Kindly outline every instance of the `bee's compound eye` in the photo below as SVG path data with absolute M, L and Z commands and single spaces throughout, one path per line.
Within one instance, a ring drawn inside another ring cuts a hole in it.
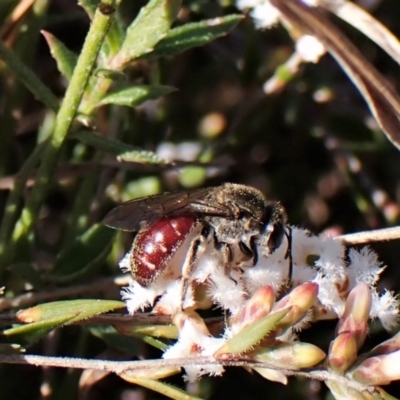
M 273 225 L 269 225 L 266 231 L 270 233 L 267 238 L 266 245 L 269 250 L 270 254 L 274 252 L 281 244 L 283 239 L 284 233 L 284 227 L 283 223 L 277 223 Z

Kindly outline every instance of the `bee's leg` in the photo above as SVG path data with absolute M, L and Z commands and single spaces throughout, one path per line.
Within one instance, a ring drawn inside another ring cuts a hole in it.
M 196 266 L 198 260 L 200 256 L 204 253 L 205 247 L 207 241 L 207 237 L 202 233 L 199 237 L 194 238 L 185 257 L 185 259 L 182 268 L 182 274 L 181 297 L 181 306 L 183 309 L 183 305 L 189 286 L 191 277 Z
M 220 242 L 216 244 L 216 248 L 221 256 L 222 266 L 223 271 L 224 275 L 228 276 L 237 283 L 236 282 L 233 278 L 230 277 L 229 268 L 232 262 L 232 252 L 231 248 L 228 243 Z
M 292 277 L 293 273 L 293 266 L 292 245 L 292 231 L 291 227 L 287 226 L 287 232 L 285 229 L 285 237 L 286 235 L 288 245 L 285 257 L 289 262 L 288 274 L 287 285 L 291 286 Z
M 239 241 L 239 248 L 242 255 L 242 257 L 237 264 L 240 268 L 252 267 L 256 265 L 258 260 L 258 255 L 254 237 L 251 237 L 247 244 L 243 241 Z

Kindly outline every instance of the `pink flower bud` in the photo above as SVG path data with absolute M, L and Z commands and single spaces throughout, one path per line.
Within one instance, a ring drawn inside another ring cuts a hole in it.
M 189 321 L 197 332 L 201 333 L 204 335 L 210 335 L 209 331 L 203 319 L 194 311 L 186 310 L 175 314 L 172 319 L 173 322 L 181 332 L 185 324 Z
M 370 385 L 383 385 L 388 384 L 392 381 L 400 379 L 400 350 L 393 353 L 372 357 L 367 359 L 358 366 L 352 374 L 355 379 L 363 383 Z
M 267 285 L 258 289 L 250 299 L 246 303 L 244 308 L 235 316 L 231 319 L 230 324 L 240 324 L 241 329 L 255 321 L 259 320 L 269 314 L 271 310 L 275 300 L 275 292 L 271 286 Z
M 367 354 L 370 356 L 378 356 L 384 354 L 389 354 L 397 351 L 400 350 L 400 332 L 395 335 L 395 336 L 380 344 L 375 347 L 372 351 Z
M 349 333 L 341 333 L 335 340 L 331 342 L 329 352 L 328 358 L 330 366 L 335 370 L 340 373 L 345 372 L 353 363 L 357 357 L 357 345 L 354 337 Z
M 285 308 L 292 307 L 289 312 L 278 324 L 279 328 L 284 329 L 295 324 L 301 320 L 315 303 L 318 293 L 319 285 L 313 282 L 309 282 L 301 285 L 292 290 L 289 294 L 279 301 L 275 306 L 273 310 L 276 311 Z
M 364 283 L 360 283 L 350 293 L 346 301 L 345 310 L 339 321 L 337 328 L 337 334 L 345 333 L 349 333 L 355 338 L 358 350 L 364 342 L 367 333 L 368 325 L 368 321 L 372 298 L 369 286 Z

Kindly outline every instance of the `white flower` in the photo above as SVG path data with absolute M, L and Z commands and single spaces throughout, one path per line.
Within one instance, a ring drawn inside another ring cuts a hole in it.
M 128 310 L 131 314 L 149 307 L 153 307 L 153 313 L 171 315 L 182 309 L 196 308 L 196 300 L 192 289 L 200 284 L 207 287 L 205 298 L 232 315 L 237 315 L 251 296 L 260 288 L 269 285 L 278 296 L 289 282 L 293 288 L 310 281 L 316 282 L 319 286 L 317 309 L 325 310 L 325 317 L 340 317 L 343 313 L 348 294 L 358 283 L 366 283 L 370 288 L 373 300 L 370 314 L 370 318 L 379 318 L 385 328 L 390 329 L 396 324 L 399 318 L 399 304 L 391 292 L 386 292 L 380 296 L 376 291 L 376 285 L 384 268 L 373 251 L 366 247 L 360 250 L 350 249 L 348 253 L 348 263 L 344 261 L 345 248 L 340 241 L 331 238 L 314 236 L 305 230 L 292 228 L 292 247 L 293 267 L 292 276 L 288 277 L 290 260 L 287 256 L 288 244 L 287 240 L 283 240 L 281 246 L 271 254 L 261 245 L 257 244 L 258 262 L 254 267 L 236 268 L 232 265 L 225 269 L 221 255 L 211 242 L 207 244 L 205 253 L 200 257 L 189 281 L 184 300 L 182 297 L 182 289 L 181 264 L 177 263 L 167 268 L 174 268 L 173 273 L 161 275 L 146 288 L 132 279 L 128 287 L 122 289 L 122 297 L 126 302 Z M 130 257 L 129 252 L 120 262 L 121 270 L 130 271 Z M 185 249 L 183 248 L 178 251 L 184 253 Z
M 179 339 L 175 344 L 167 349 L 163 356 L 164 359 L 185 358 L 197 356 L 211 356 L 225 343 L 225 339 L 221 338 L 216 338 L 206 334 L 196 327 L 196 324 L 189 319 L 187 319 L 180 330 Z M 201 376 L 205 374 L 214 375 L 221 375 L 225 369 L 220 365 L 204 365 L 202 366 L 188 365 L 184 367 L 187 375 L 187 379 L 191 382 L 196 381 Z
M 208 292 L 213 301 L 223 309 L 227 310 L 234 314 L 243 307 L 247 292 L 246 291 L 240 276 L 239 272 L 232 271 L 231 276 L 227 275 L 218 267 L 210 277 L 210 283 Z
M 129 286 L 122 289 L 121 292 L 122 298 L 126 303 L 129 314 L 133 314 L 139 309 L 143 310 L 147 307 L 153 305 L 155 299 L 159 294 L 156 289 L 152 287 L 148 288 L 143 287 L 137 282 L 132 279 L 129 284 Z
M 299 54 L 304 61 L 308 62 L 317 63 L 320 59 L 326 52 L 325 48 L 319 40 L 313 36 L 309 35 L 303 35 L 297 40 L 295 45 L 297 53 Z
M 276 8 L 267 0 L 237 0 L 236 4 L 239 9 L 244 10 L 251 9 L 250 14 L 254 21 L 258 29 L 269 28 L 273 26 L 279 22 L 281 15 L 280 11 Z M 303 2 L 309 6 L 316 6 L 320 4 L 320 0 L 303 0 Z
M 350 249 L 349 254 L 350 263 L 349 266 L 349 273 L 352 278 L 358 283 L 363 282 L 373 287 L 379 280 L 379 275 L 384 271 L 385 267 L 382 267 L 378 259 L 377 254 L 367 247 L 363 247 L 360 252 L 354 249 Z
M 394 296 L 393 292 L 386 291 L 380 296 L 376 291 L 372 291 L 372 302 L 370 314 L 371 318 L 379 318 L 383 326 L 387 330 L 392 330 L 398 325 L 399 321 L 399 300 Z
M 279 22 L 280 18 L 280 12 L 268 2 L 265 2 L 261 4 L 254 7 L 250 13 L 251 17 L 253 18 L 257 28 L 267 28 L 271 27 L 275 25 Z

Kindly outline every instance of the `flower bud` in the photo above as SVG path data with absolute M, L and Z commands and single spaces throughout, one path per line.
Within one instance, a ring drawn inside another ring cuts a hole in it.
M 349 400 L 347 399 L 356 400 L 371 400 L 375 399 L 376 400 L 380 399 L 381 400 L 385 399 L 384 397 L 380 397 L 377 399 L 369 393 L 364 393 L 348 385 L 341 382 L 330 380 L 326 380 L 325 383 L 329 388 L 334 399 L 341 400 Z M 375 393 L 377 388 L 374 388 Z
M 354 362 L 357 357 L 357 345 L 354 337 L 349 333 L 341 333 L 335 340 L 331 342 L 329 350 L 328 360 L 330 365 L 336 372 L 341 373 L 345 372 Z
M 230 321 L 231 325 L 236 324 L 240 325 L 240 329 L 252 323 L 253 322 L 261 319 L 270 313 L 275 300 L 275 294 L 273 288 L 268 285 L 257 290 L 251 298 L 247 301 L 245 305 L 236 316 L 232 317 Z
M 208 286 L 204 283 L 197 283 L 193 285 L 194 287 L 194 298 L 196 309 L 208 309 L 212 308 L 213 305 L 212 300 L 209 295 L 207 289 L 208 291 Z
M 172 339 L 178 339 L 178 330 L 176 326 L 170 325 L 138 325 L 134 322 L 130 323 L 125 322 L 123 323 L 114 323 L 113 325 L 116 330 L 120 333 L 124 335 L 132 336 L 138 334 L 149 336 L 165 338 Z
M 164 379 L 164 378 L 177 374 L 181 371 L 181 367 L 176 367 L 170 366 L 172 367 L 167 367 L 147 368 L 143 370 L 135 370 L 131 371 L 129 370 L 125 371 L 119 375 L 120 377 L 128 382 L 133 383 L 140 385 L 140 379 L 155 380 Z
M 378 356 L 382 354 L 389 354 L 397 351 L 400 350 L 400 332 L 394 336 L 386 341 L 378 345 L 374 348 L 368 354 L 369 357 L 374 356 Z
M 346 301 L 345 310 L 339 321 L 337 328 L 337 334 L 346 333 L 351 334 L 355 339 L 358 350 L 364 342 L 367 333 L 368 325 L 368 321 L 372 298 L 370 290 L 367 284 L 361 283 L 356 286 L 350 293 Z
M 400 350 L 395 352 L 374 357 L 368 358 L 359 365 L 352 373 L 353 378 L 363 383 L 370 385 L 383 385 L 388 384 L 392 381 L 400 379 Z
M 283 330 L 296 324 L 303 318 L 314 304 L 317 298 L 319 285 L 317 283 L 309 282 L 301 285 L 292 290 L 289 294 L 280 300 L 274 307 L 274 311 L 289 307 L 291 307 L 291 309 L 285 317 L 279 322 L 278 327 L 279 329 Z
M 277 370 L 266 368 L 253 368 L 253 370 L 257 372 L 263 377 L 268 380 L 273 382 L 277 382 L 286 385 L 288 381 L 288 380 L 287 376 L 283 373 Z
M 196 331 L 204 335 L 210 335 L 209 331 L 204 321 L 199 314 L 194 311 L 190 310 L 187 310 L 177 313 L 172 317 L 172 321 L 177 327 L 181 332 L 186 322 L 190 322 L 190 323 Z
M 256 361 L 267 362 L 278 368 L 293 369 L 309 368 L 315 365 L 324 359 L 326 355 L 323 351 L 316 346 L 308 343 L 298 342 L 281 342 L 280 344 L 267 348 L 261 348 L 254 353 L 253 357 Z

